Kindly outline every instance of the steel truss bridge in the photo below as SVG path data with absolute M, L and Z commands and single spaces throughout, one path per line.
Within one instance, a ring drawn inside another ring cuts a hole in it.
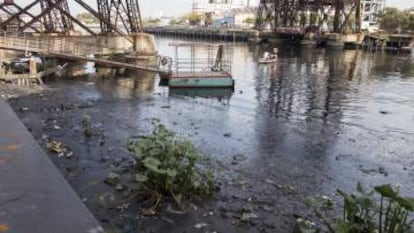
M 97 9 L 93 8 L 83 0 L 71 0 L 81 6 L 99 21 L 101 31 L 97 33 L 71 14 L 67 0 L 35 0 L 24 6 L 18 4 L 12 0 L 4 0 L 0 5 L 0 12 L 4 16 L 0 22 L 0 49 L 39 54 L 46 56 L 75 61 L 89 61 L 104 67 L 121 68 L 136 70 L 142 70 L 164 74 L 168 74 L 169 70 L 162 69 L 150 62 L 153 56 L 158 60 L 163 58 L 154 54 L 139 54 L 139 51 L 134 51 L 138 38 L 142 36 L 143 28 L 139 4 L 138 0 L 96 0 Z M 79 26 L 88 32 L 91 36 L 80 36 L 75 33 L 75 25 Z M 131 45 L 132 50 L 127 46 L 118 46 L 117 37 L 123 38 L 127 45 Z M 105 44 L 107 40 L 111 40 L 110 45 Z M 144 60 L 144 62 L 137 63 L 138 60 Z
M 262 30 L 270 26 L 270 29 L 277 32 L 278 28 L 298 28 L 305 31 L 314 31 L 321 27 L 324 22 L 330 26 L 332 32 L 341 32 L 347 27 L 355 32 L 359 32 L 361 27 L 361 0 L 260 0 L 255 23 L 255 29 Z
M 74 31 L 74 25 L 78 25 L 92 35 L 98 34 L 92 30 L 86 25 L 71 14 L 67 0 L 36 0 L 23 7 L 12 0 L 5 0 L 0 5 L 0 10 L 5 16 L 0 23 L 0 30 L 9 33 L 21 33 L 29 30 L 39 33 L 58 33 L 68 35 Z M 81 6 L 92 15 L 99 20 L 101 32 L 101 34 L 113 33 L 119 35 L 125 36 L 129 34 L 142 32 L 143 30 L 140 8 L 138 0 L 96 0 L 98 10 L 92 7 L 83 0 L 72 0 Z M 34 9 L 40 9 L 40 13 L 34 14 Z

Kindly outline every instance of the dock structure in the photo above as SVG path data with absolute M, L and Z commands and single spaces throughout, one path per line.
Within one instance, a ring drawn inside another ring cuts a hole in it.
M 170 46 L 174 47 L 175 53 L 175 59 L 172 64 L 171 73 L 170 75 L 162 78 L 167 79 L 170 88 L 220 88 L 234 88 L 234 80 L 231 74 L 231 60 L 230 51 L 226 44 L 212 43 L 171 43 Z M 186 54 L 180 57 L 179 53 Z
M 99 20 L 101 32 L 97 33 L 70 14 L 67 0 L 35 0 L 24 7 L 13 1 L 5 1 L 0 4 L 0 10 L 7 13 L 7 18 L 0 20 L 0 49 L 37 54 L 44 56 L 81 62 L 94 62 L 97 67 L 122 68 L 162 73 L 168 72 L 157 68 L 157 61 L 158 57 L 153 36 L 143 32 L 140 8 L 137 0 L 95 0 L 99 9 L 95 9 L 82 0 L 74 0 L 73 2 L 81 6 Z M 77 25 L 85 30 L 89 35 L 82 35 L 74 31 L 74 25 Z M 128 57 L 121 61 L 111 59 L 115 56 Z M 36 14 L 30 10 L 37 6 L 42 10 Z M 143 61 L 143 57 L 148 58 Z
M 394 51 L 403 52 L 407 52 L 409 53 L 413 51 L 414 49 L 414 35 L 402 34 L 391 34 L 393 35 L 389 35 L 389 39 L 386 43 L 386 49 Z
M 188 28 L 190 27 L 170 27 L 148 27 L 144 28 L 144 31 L 151 34 L 163 36 L 168 36 L 178 38 L 198 40 L 209 41 L 236 41 L 240 42 L 247 41 L 251 38 L 255 36 L 257 32 L 254 30 L 245 30 L 228 28 L 221 29 L 223 28 L 198 27 Z

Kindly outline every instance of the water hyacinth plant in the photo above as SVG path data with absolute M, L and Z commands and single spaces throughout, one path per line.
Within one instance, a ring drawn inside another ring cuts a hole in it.
M 338 190 L 339 195 L 343 197 L 344 200 L 341 218 L 337 219 L 328 218 L 324 211 L 329 207 L 333 206 L 326 202 L 326 198 L 309 198 L 307 201 L 308 206 L 312 208 L 325 225 L 328 233 L 414 233 L 413 227 L 414 223 L 414 198 L 400 195 L 400 187 L 394 188 L 390 184 L 375 187 L 373 191 L 367 192 L 358 182 L 356 194 L 349 194 L 341 190 Z M 312 224 L 304 224 L 304 219 L 298 219 L 297 224 L 298 230 L 303 233 L 310 232 L 316 233 L 325 231 L 318 229 Z
M 139 190 L 145 190 L 154 194 L 157 196 L 156 206 L 163 197 L 172 197 L 180 209 L 184 208 L 182 200 L 196 198 L 213 194 L 216 190 L 215 182 L 213 172 L 205 166 L 203 166 L 203 156 L 197 152 L 191 142 L 169 130 L 163 125 L 159 123 L 153 123 L 154 127 L 153 133 L 147 136 L 136 138 L 131 138 L 128 142 L 128 149 L 136 162 L 134 171 L 135 181 Z

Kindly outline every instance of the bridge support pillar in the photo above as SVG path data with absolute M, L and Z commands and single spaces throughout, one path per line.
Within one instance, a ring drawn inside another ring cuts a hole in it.
M 145 33 L 137 33 L 131 35 L 133 42 L 133 47 L 134 51 L 138 54 L 152 54 L 157 55 L 158 52 L 157 51 L 155 47 L 155 40 L 153 35 Z

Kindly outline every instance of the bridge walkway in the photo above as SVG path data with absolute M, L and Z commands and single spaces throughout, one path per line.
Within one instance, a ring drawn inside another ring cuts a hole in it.
M 161 69 L 156 66 L 149 63 L 143 65 L 141 64 L 133 64 L 124 62 L 114 61 L 102 58 L 96 58 L 96 56 L 102 57 L 125 53 L 127 51 L 113 48 L 100 47 L 95 44 L 82 42 L 77 39 L 66 38 L 68 37 L 57 39 L 56 37 L 52 40 L 45 38 L 45 39 L 34 37 L 23 38 L 19 37 L 8 37 L 4 36 L 0 38 L 0 49 L 34 53 L 76 61 L 89 61 L 104 66 L 116 68 L 125 68 L 135 70 L 140 70 L 158 73 L 162 75 L 167 75 L 170 71 Z

